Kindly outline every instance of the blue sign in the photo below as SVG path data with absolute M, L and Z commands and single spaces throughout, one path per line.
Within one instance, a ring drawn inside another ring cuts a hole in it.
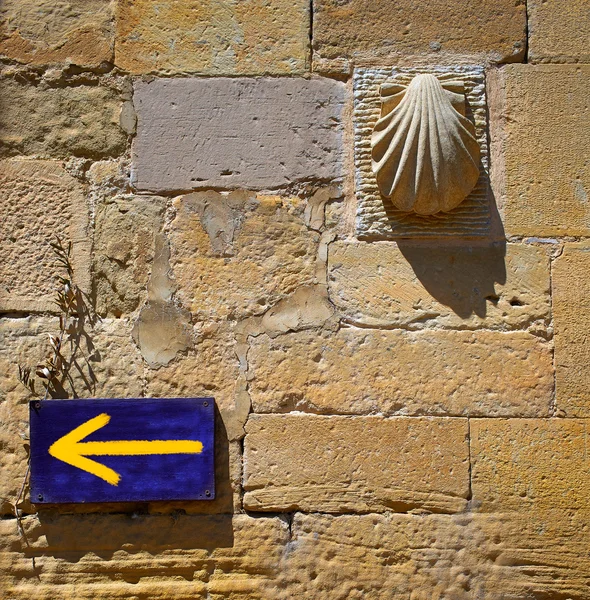
M 214 400 L 210 398 L 171 398 L 167 399 L 100 399 L 31 401 L 30 406 L 31 477 L 31 501 L 35 503 L 76 503 L 181 500 L 209 500 L 214 498 Z

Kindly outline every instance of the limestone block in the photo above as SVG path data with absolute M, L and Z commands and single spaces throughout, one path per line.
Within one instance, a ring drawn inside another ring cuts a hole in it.
M 155 250 L 155 237 L 162 226 L 165 202 L 162 198 L 129 195 L 111 198 L 97 206 L 95 218 L 95 233 L 93 266 L 97 311 L 101 315 L 118 317 L 133 312 L 145 297 L 145 291 Z
M 0 513 L 4 514 L 12 511 L 11 503 L 15 501 L 24 478 L 27 454 L 25 447 L 28 442 L 28 400 L 43 398 L 44 390 L 41 379 L 37 379 L 35 395 L 31 395 L 18 379 L 18 365 L 34 369 L 52 352 L 49 342 L 49 334 L 57 334 L 59 330 L 58 318 L 35 318 L 15 319 L 5 318 L 0 320 L 0 396 L 3 400 L 0 404 L 0 441 L 3 451 L 0 455 Z M 81 324 L 74 335 L 64 337 L 62 352 L 68 366 L 66 377 L 61 378 L 48 397 L 98 397 L 115 398 L 138 397 L 143 395 L 143 382 L 141 357 L 131 341 L 130 324 L 122 320 L 102 320 L 92 327 L 87 322 Z M 23 506 L 30 509 L 28 501 Z
M 228 195 L 212 192 L 199 192 L 176 198 L 174 202 L 177 214 L 170 229 L 171 263 L 178 289 L 177 297 L 198 321 L 213 319 L 239 319 L 262 313 L 301 286 L 314 284 L 317 280 L 317 257 L 320 234 L 307 228 L 304 223 L 305 203 L 297 198 L 257 195 L 251 192 L 236 191 Z
M 473 499 L 482 510 L 488 512 L 505 510 L 530 511 L 555 509 L 587 511 L 590 507 L 588 492 L 590 484 L 587 450 L 588 426 L 586 420 L 562 419 L 476 419 L 471 422 L 470 434 L 471 446 Z
M 590 363 L 590 348 L 588 342 L 590 331 L 588 316 L 590 312 L 590 281 L 588 275 L 590 271 L 590 246 L 587 242 L 580 244 L 566 244 L 563 253 L 554 263 L 552 280 L 553 286 L 553 307 L 555 339 L 556 387 L 557 408 L 568 416 L 590 417 L 590 375 L 587 368 Z
M 72 261 L 76 282 L 82 289 L 89 290 L 90 243 L 87 236 L 88 209 L 81 184 L 65 171 L 60 162 L 33 160 L 0 160 L 0 202 L 2 218 L 0 222 L 0 238 L 2 242 L 0 253 L 0 311 L 24 312 L 29 311 L 53 311 L 55 294 L 58 285 L 57 276 L 64 272 L 49 244 L 59 236 L 64 244 L 72 242 Z
M 14 600 L 34 597 L 43 600 L 58 598 L 89 600 L 100 598 L 121 599 L 135 597 L 176 600 L 215 598 L 248 598 L 263 600 L 262 587 L 266 581 L 275 577 L 279 560 L 288 536 L 288 525 L 280 518 L 254 518 L 244 515 L 195 516 L 103 515 L 78 515 L 68 516 L 45 512 L 39 516 L 26 517 L 23 521 L 27 543 L 17 533 L 15 520 L 1 521 L 0 556 L 2 577 L 0 587 Z
M 292 414 L 288 415 L 251 415 L 247 422 L 244 452 L 244 507 L 249 510 L 268 511 L 288 511 L 297 510 L 327 512 L 405 511 L 420 507 L 435 512 L 456 512 L 464 509 L 469 491 L 467 424 L 465 419 L 353 417 Z
M 508 333 L 488 331 L 385 331 L 345 328 L 336 333 L 301 332 L 270 339 L 264 336 L 253 339 L 248 354 L 251 399 L 255 412 L 283 412 L 298 410 L 323 413 L 358 414 L 374 413 L 407 415 L 418 414 L 468 416 L 548 416 L 552 401 L 553 391 L 553 371 L 550 345 L 525 332 Z
M 151 397 L 188 397 L 213 396 L 224 422 L 227 436 L 230 440 L 243 436 L 243 426 L 250 409 L 250 401 L 246 388 L 245 381 L 240 365 L 240 359 L 233 331 L 228 326 L 212 324 L 202 329 L 194 346 L 185 356 L 179 356 L 176 361 L 157 369 L 151 369 L 146 372 L 147 395 Z
M 216 75 L 289 74 L 301 73 L 307 69 L 309 60 L 309 3 L 305 0 L 273 0 L 261 2 L 255 0 L 216 2 L 212 0 L 192 0 L 180 3 L 168 0 L 155 4 L 149 0 L 123 0 L 117 4 L 117 34 L 115 50 L 115 62 L 118 67 L 136 74 L 154 72 L 166 74 L 189 73 Z
M 84 66 L 97 66 L 104 61 L 112 61 L 113 47 L 113 3 L 109 0 L 3 0 L 0 10 L 0 53 L 11 59 L 30 64 L 43 64 L 63 62 Z
M 83 86 L 46 88 L 18 83 L 13 80 L 0 80 L 0 95 L 3 99 L 3 108 L 0 114 L 0 156 L 10 156 L 24 154 L 55 157 L 59 158 L 73 156 L 96 159 L 119 155 L 125 150 L 127 135 L 119 126 L 120 100 L 117 92 L 102 86 Z
M 500 194 L 504 208 L 504 223 L 507 234 L 529 236 L 584 236 L 590 233 L 590 204 L 587 199 L 590 188 L 590 169 L 586 158 L 590 152 L 590 141 L 588 136 L 590 92 L 590 66 L 567 65 L 510 65 L 502 68 L 502 75 L 493 78 L 490 85 L 498 89 L 497 93 L 504 96 L 498 119 L 501 127 L 497 133 L 497 159 L 504 167 L 501 177 L 504 181 Z
M 524 598 L 586 598 L 589 579 L 587 513 L 564 513 L 552 511 L 541 515 L 510 513 L 490 515 L 401 515 L 397 514 L 341 515 L 295 514 L 291 528 L 292 540 L 290 551 L 283 554 L 277 578 L 267 583 L 267 597 L 282 600 L 297 598 L 320 598 L 328 600 L 346 600 L 350 598 L 365 598 L 391 600 L 447 598 L 456 600 Z
M 528 57 L 531 62 L 590 63 L 590 53 L 587 42 L 590 38 L 590 23 L 588 5 L 586 0 L 570 0 L 566 3 L 555 0 L 529 0 L 527 4 L 529 41 L 528 46 Z
M 419 246 L 407 244 L 334 242 L 330 245 L 328 265 L 330 298 L 348 322 L 360 325 L 381 326 L 411 325 L 418 327 L 434 323 L 440 326 L 465 328 L 514 329 L 526 327 L 536 322 L 547 326 L 550 316 L 550 292 L 549 259 L 546 249 L 538 246 L 515 244 L 491 246 Z
M 448 64 L 461 61 L 467 55 L 480 61 L 486 59 L 492 61 L 517 60 L 523 55 L 526 41 L 526 12 L 524 3 L 506 0 L 490 3 L 480 0 L 476 2 L 466 3 L 456 0 L 432 3 L 417 3 L 406 1 L 393 5 L 387 0 L 352 0 L 345 2 L 338 0 L 319 0 L 314 3 L 313 42 L 314 52 L 325 58 L 349 57 L 356 62 L 367 61 L 386 63 L 410 55 L 427 55 L 429 60 L 438 64 Z
M 150 82 L 135 82 L 134 102 L 138 117 L 137 135 L 133 144 L 132 182 L 137 189 L 155 191 L 186 191 L 199 188 L 230 188 L 265 189 L 288 185 L 301 180 L 331 180 L 341 175 L 341 116 L 345 87 L 343 83 L 327 79 L 279 78 L 203 78 L 199 79 L 155 79 Z

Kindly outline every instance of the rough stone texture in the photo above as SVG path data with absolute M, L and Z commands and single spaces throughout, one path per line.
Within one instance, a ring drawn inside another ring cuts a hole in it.
M 590 374 L 587 369 L 590 362 L 590 346 L 588 342 L 590 331 L 588 316 L 590 312 L 590 243 L 566 244 L 562 255 L 554 262 L 553 275 L 553 306 L 555 338 L 556 390 L 557 408 L 568 416 L 590 417 Z
M 435 323 L 444 327 L 510 329 L 523 328 L 533 323 L 548 324 L 550 315 L 550 282 L 548 253 L 543 247 L 515 244 L 479 247 L 457 246 L 417 246 L 408 244 L 335 242 L 329 246 L 329 275 L 330 297 L 344 318 L 350 323 L 373 326 L 391 326 L 410 325 L 418 327 Z
M 590 187 L 590 170 L 587 157 L 590 152 L 590 140 L 587 134 L 590 109 L 590 66 L 542 65 L 509 65 L 502 70 L 503 76 L 494 78 L 494 85 L 503 89 L 503 105 L 498 116 L 499 139 L 497 160 L 504 165 L 505 188 L 500 191 L 504 208 L 504 222 L 507 234 L 529 236 L 588 235 L 590 231 L 590 205 L 588 198 Z
M 11 156 L 19 154 L 27 154 L 61 158 L 71 156 L 87 157 L 95 159 L 122 154 L 125 148 L 127 136 L 118 124 L 121 105 L 118 93 L 108 88 L 99 86 L 85 86 L 46 88 L 18 83 L 9 79 L 2 79 L 0 83 L 0 156 Z
M 24 63 L 39 64 L 62 62 L 85 66 L 97 66 L 104 61 L 111 61 L 113 53 L 112 1 L 106 0 L 3 0 L 0 10 L 0 54 Z
M 113 316 L 118 317 L 133 312 L 145 297 L 145 292 L 155 251 L 155 237 L 163 225 L 164 200 L 160 198 L 128 195 L 110 198 L 96 207 L 93 269 L 97 311 L 101 316 Z
M 474 419 L 470 425 L 473 499 L 484 512 L 511 510 L 523 512 L 555 509 L 587 511 L 590 507 L 588 492 L 590 484 L 587 449 L 588 425 L 585 420 L 563 419 Z
M 170 250 L 167 238 L 162 234 L 156 234 L 155 239 L 154 259 L 149 282 L 147 287 L 148 301 L 142 308 L 133 330 L 133 336 L 146 362 L 152 367 L 156 367 L 168 364 L 176 357 L 177 353 L 186 351 L 192 345 L 192 327 L 190 321 L 190 314 L 174 302 L 173 295 L 176 290 L 176 286 L 171 276 L 170 261 Z
M 529 40 L 528 49 L 528 57 L 531 62 L 590 63 L 590 52 L 588 44 L 590 37 L 590 22 L 588 5 L 586 0 L 570 0 L 566 3 L 555 0 L 528 0 L 527 4 Z
M 184 397 L 213 396 L 225 424 L 226 434 L 230 440 L 243 436 L 243 426 L 249 413 L 250 405 L 235 338 L 231 329 L 225 325 L 212 324 L 203 327 L 193 348 L 174 362 L 164 367 L 147 371 L 147 396 L 152 397 Z
M 87 235 L 88 210 L 83 189 L 79 182 L 66 172 L 60 162 L 32 160 L 0 160 L 0 202 L 2 218 L 0 222 L 0 237 L 2 241 L 0 253 L 0 312 L 40 311 L 55 310 L 54 299 L 58 283 L 57 276 L 65 274 L 49 244 L 54 241 L 58 235 L 66 246 L 71 240 L 73 246 L 71 259 L 77 284 L 85 290 L 89 287 L 90 244 Z
M 47 334 L 56 334 L 59 330 L 58 318 L 37 318 L 15 319 L 2 318 L 0 322 L 0 435 L 0 446 L 4 449 L 0 456 L 0 512 L 4 514 L 12 511 L 11 503 L 15 501 L 26 471 L 26 455 L 25 446 L 28 442 L 28 400 L 44 396 L 41 380 L 37 379 L 37 395 L 32 397 L 18 380 L 18 365 L 34 367 L 52 353 Z M 131 341 L 130 325 L 122 320 L 102 320 L 92 327 L 86 322 L 73 337 L 65 336 L 62 353 L 68 360 L 71 383 L 62 380 L 62 387 L 56 386 L 56 392 L 48 397 L 99 397 L 114 398 L 139 397 L 143 395 L 142 359 Z M 30 509 L 28 501 L 23 504 L 25 509 Z
M 408 515 L 386 514 L 332 516 L 295 514 L 291 528 L 292 534 L 291 549 L 282 556 L 277 579 L 267 584 L 267 597 L 282 600 L 297 598 L 320 598 L 328 600 L 342 600 L 367 598 L 388 600 L 475 599 L 497 600 L 534 598 L 583 600 L 588 597 L 589 574 L 588 545 L 590 541 L 587 524 L 588 513 L 552 512 L 534 515 L 513 513 L 490 515 Z
M 252 518 L 245 515 L 195 516 L 103 515 L 60 516 L 49 511 L 23 520 L 27 543 L 18 536 L 15 520 L 1 521 L 0 552 L 2 578 L 0 585 L 11 600 L 73 598 L 77 600 L 139 598 L 182 600 L 229 599 L 248 598 L 263 600 L 262 585 L 275 576 L 281 553 L 288 538 L 288 524 L 279 518 Z
M 263 336 L 254 339 L 248 355 L 251 399 L 256 412 L 283 412 L 301 410 L 323 413 L 382 414 L 419 415 L 548 416 L 553 394 L 553 369 L 550 345 L 527 333 L 430 331 L 417 332 L 352 329 L 342 329 L 335 335 L 313 331 L 280 336 L 273 340 Z
M 435 512 L 456 512 L 464 509 L 469 492 L 469 453 L 467 437 L 467 421 L 463 419 L 354 417 L 299 415 L 252 415 L 247 423 L 244 451 L 244 507 L 249 510 L 276 511 L 304 510 L 333 513 L 394 510 L 401 511 L 422 508 Z
M 443 66 L 399 68 L 359 68 L 355 70 L 353 82 L 354 96 L 353 116 L 356 195 L 358 199 L 356 214 L 356 232 L 359 237 L 389 239 L 447 237 L 455 240 L 459 237 L 489 237 L 491 233 L 491 199 L 489 195 L 486 94 L 484 72 L 482 66 Z M 475 126 L 475 135 L 481 151 L 480 177 L 474 188 L 458 207 L 448 212 L 428 216 L 400 211 L 387 199 L 381 196 L 372 165 L 371 136 L 381 113 L 380 84 L 395 82 L 408 86 L 415 76 L 429 73 L 437 75 L 441 82 L 452 80 L 464 83 L 467 106 L 466 115 Z
M 171 264 L 178 287 L 177 297 L 199 322 L 214 319 L 236 319 L 261 314 L 301 286 L 315 284 L 318 280 L 317 258 L 320 234 L 307 228 L 304 223 L 305 203 L 299 199 L 258 195 L 248 192 L 237 191 L 225 196 L 216 192 L 199 192 L 176 198 L 174 202 L 177 214 L 170 229 Z
M 327 79 L 279 78 L 214 78 L 210 79 L 156 79 L 150 82 L 136 82 L 134 100 L 138 118 L 137 136 L 133 144 L 133 169 L 132 180 L 137 189 L 156 191 L 183 191 L 205 187 L 262 189 L 283 186 L 302 180 L 331 180 L 341 175 L 341 115 L 345 88 L 343 83 Z
M 427 55 L 429 60 L 438 64 L 446 64 L 463 61 L 468 57 L 479 60 L 501 61 L 522 59 L 526 42 L 526 12 L 525 3 L 520 1 L 501 0 L 492 3 L 482 0 L 468 3 L 452 0 L 419 4 L 409 1 L 400 2 L 393 5 L 389 0 L 319 0 L 314 3 L 313 42 L 314 51 L 324 58 L 348 57 L 357 62 L 361 61 L 382 64 L 412 55 Z
M 118 3 L 115 60 L 118 67 L 136 74 L 154 72 L 167 74 L 180 73 L 195 73 L 212 75 L 287 74 L 303 73 L 309 65 L 309 3 L 305 0 L 273 0 L 262 2 L 254 0 L 216 2 L 212 0 L 189 0 L 181 3 L 167 0 L 155 4 L 150 0 L 123 0 Z

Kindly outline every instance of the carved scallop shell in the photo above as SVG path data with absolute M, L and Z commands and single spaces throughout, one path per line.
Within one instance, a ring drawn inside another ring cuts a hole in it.
M 381 86 L 381 116 L 374 128 L 371 140 L 372 154 L 372 166 L 380 192 L 400 210 L 426 215 L 450 211 L 461 203 L 474 187 L 479 177 L 480 150 L 471 121 L 465 117 L 465 100 L 462 82 L 441 82 L 432 74 L 420 74 L 415 77 L 407 87 L 399 84 L 385 84 Z

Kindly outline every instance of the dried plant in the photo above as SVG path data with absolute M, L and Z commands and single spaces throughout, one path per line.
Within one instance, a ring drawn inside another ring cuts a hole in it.
M 34 368 L 18 364 L 18 376 L 20 381 L 40 404 L 49 397 L 61 397 L 76 396 L 73 381 L 69 373 L 71 366 L 76 364 L 76 353 L 80 346 L 79 340 L 83 332 L 84 319 L 87 317 L 92 321 L 83 293 L 75 283 L 73 266 L 71 262 L 72 242 L 65 245 L 57 235 L 55 241 L 49 244 L 63 273 L 57 276 L 58 285 L 54 302 L 59 310 L 59 330 L 54 334 L 48 334 L 49 351 L 44 360 Z M 22 499 L 30 471 L 30 456 L 22 486 L 14 505 L 14 512 L 18 522 L 19 529 L 24 537 L 24 532 L 20 523 L 21 513 L 18 507 Z M 63 348 L 69 340 L 67 358 L 64 354 Z M 65 383 L 69 384 L 70 394 L 64 388 Z

